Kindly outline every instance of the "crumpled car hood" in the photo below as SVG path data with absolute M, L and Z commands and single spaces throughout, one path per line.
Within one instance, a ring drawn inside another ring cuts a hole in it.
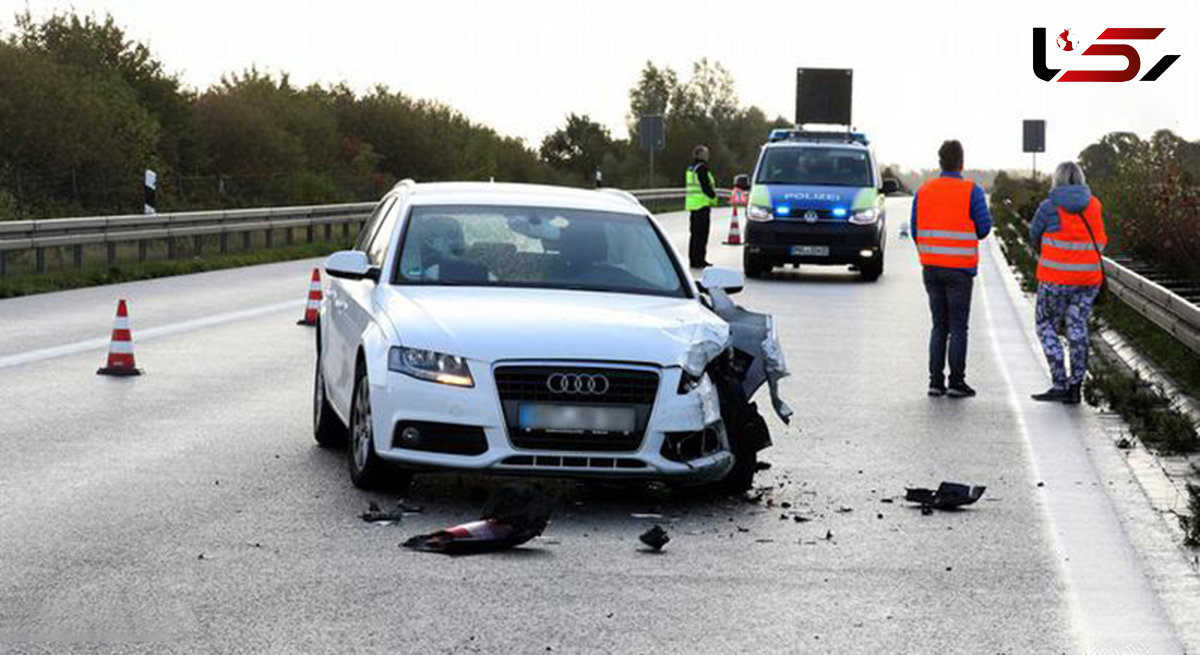
M 512 359 L 554 359 L 640 362 L 702 370 L 705 363 L 729 344 L 729 326 L 694 299 L 582 291 L 539 289 L 405 286 L 391 289 L 381 299 L 403 345 L 429 349 L 487 362 Z

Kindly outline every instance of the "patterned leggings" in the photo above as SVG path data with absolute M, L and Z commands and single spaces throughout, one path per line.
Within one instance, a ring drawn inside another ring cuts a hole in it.
M 1086 374 L 1089 345 L 1088 321 L 1093 309 L 1093 304 L 1099 290 L 1098 286 L 1063 285 L 1040 282 L 1037 293 L 1036 312 L 1036 329 L 1051 370 L 1054 387 L 1060 389 L 1081 383 Z M 1070 375 L 1068 376 L 1064 361 L 1064 351 L 1057 327 L 1064 322 L 1070 355 Z

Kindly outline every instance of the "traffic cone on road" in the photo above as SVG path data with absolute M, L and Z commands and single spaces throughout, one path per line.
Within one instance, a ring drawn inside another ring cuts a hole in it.
M 107 360 L 107 365 L 97 371 L 97 374 L 115 376 L 131 376 L 140 375 L 141 371 L 136 368 L 126 302 L 124 299 L 119 299 Z
M 318 325 L 318 312 L 320 303 L 322 299 L 322 291 L 320 274 L 318 268 L 314 268 L 312 274 L 308 292 L 307 304 L 303 318 L 297 322 L 297 325 L 314 326 Z
M 735 212 L 731 219 L 730 229 L 727 240 L 725 242 L 726 245 L 742 245 L 739 223 L 736 214 L 736 207 Z

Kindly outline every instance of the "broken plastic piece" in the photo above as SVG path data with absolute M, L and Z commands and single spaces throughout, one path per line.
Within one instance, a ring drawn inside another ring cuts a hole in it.
M 437 552 L 451 555 L 490 552 L 509 549 L 521 545 L 542 534 L 549 521 L 551 510 L 549 502 L 541 492 L 527 487 L 506 486 L 502 488 L 486 502 L 479 520 L 454 526 L 428 534 L 413 537 L 401 544 L 406 548 L 424 552 Z
M 666 531 L 661 526 L 657 524 L 639 536 L 639 540 L 644 544 L 656 552 L 660 552 L 665 545 L 671 540 Z
M 924 514 L 926 509 L 951 509 L 972 504 L 982 496 L 987 487 L 981 486 L 972 486 L 958 483 L 942 482 L 936 491 L 925 488 L 906 488 L 905 500 L 920 504 Z

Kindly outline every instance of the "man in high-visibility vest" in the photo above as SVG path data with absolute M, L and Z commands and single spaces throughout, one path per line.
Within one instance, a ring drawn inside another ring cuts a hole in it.
M 914 196 L 911 229 L 923 268 L 923 279 L 932 315 L 932 326 L 930 339 L 928 396 L 970 397 L 977 394 L 965 381 L 968 327 L 973 283 L 978 267 L 978 243 L 991 231 L 992 221 L 983 190 L 971 181 L 963 179 L 963 147 L 957 140 L 948 140 L 938 150 L 941 175 L 926 182 Z M 947 354 L 950 368 L 948 386 L 945 377 Z
M 711 265 L 706 258 L 706 249 L 709 236 L 711 207 L 718 203 L 715 186 L 715 180 L 708 166 L 709 150 L 705 145 L 697 145 L 693 151 L 693 162 L 685 172 L 685 207 L 690 213 L 689 221 L 690 233 L 688 253 L 690 268 L 703 268 Z
M 1081 387 L 1086 374 L 1090 341 L 1088 323 L 1095 301 L 1104 279 L 1101 254 L 1107 242 L 1100 201 L 1092 195 L 1081 169 L 1075 162 L 1064 162 L 1056 168 L 1049 197 L 1039 205 L 1029 231 L 1031 246 L 1039 253 L 1036 328 L 1050 368 L 1053 386 L 1046 391 L 1032 396 L 1035 400 L 1078 404 L 1081 400 Z M 1070 354 L 1070 374 L 1066 369 L 1058 325 L 1064 324 Z

